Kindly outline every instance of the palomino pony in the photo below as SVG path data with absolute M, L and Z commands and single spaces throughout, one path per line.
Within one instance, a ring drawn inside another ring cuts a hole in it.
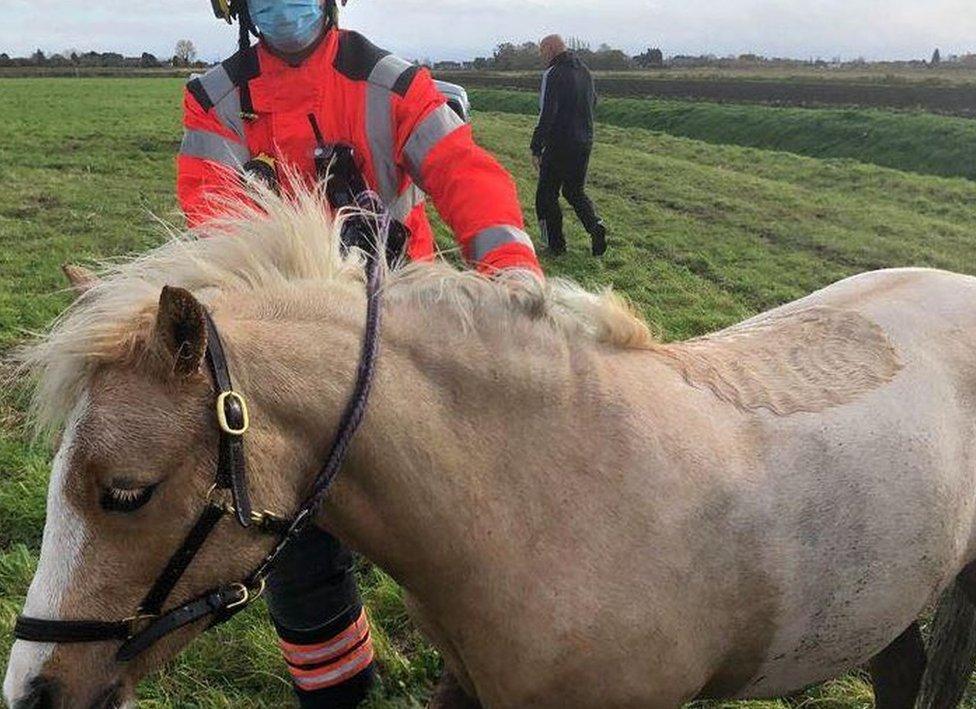
M 921 611 L 976 557 L 976 278 L 928 270 L 898 270 L 858 276 L 712 336 L 679 344 L 661 344 L 621 301 L 564 283 L 495 282 L 439 264 L 412 266 L 388 276 L 379 362 L 368 415 L 317 521 L 385 569 L 410 593 L 412 612 L 466 691 L 487 707 L 674 707 L 697 697 L 772 697 L 789 693 L 873 659 L 877 676 L 903 671 L 886 663 L 885 647 L 904 645 Z M 360 258 L 341 255 L 334 226 L 312 195 L 287 204 L 269 197 L 206 240 L 178 240 L 105 274 L 23 358 L 39 378 L 34 411 L 42 430 L 62 432 L 52 474 L 40 562 L 24 613 L 57 620 L 113 620 L 136 608 L 207 502 L 217 450 L 204 307 L 211 313 L 223 340 L 230 372 L 251 410 L 245 453 L 255 508 L 291 515 L 321 463 L 355 380 L 366 310 Z M 135 683 L 206 628 L 202 620 L 169 635 L 129 662 L 117 661 L 118 641 L 72 644 L 16 642 L 3 689 L 12 706 L 112 707 L 130 701 Z M 172 599 L 192 598 L 209 588 L 244 577 L 273 542 L 225 517 L 172 591 Z

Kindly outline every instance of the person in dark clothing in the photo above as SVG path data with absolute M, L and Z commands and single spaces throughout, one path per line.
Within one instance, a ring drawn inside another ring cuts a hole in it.
M 531 146 L 534 162 L 540 174 L 536 196 L 536 208 L 543 239 L 547 240 L 550 255 L 563 254 L 566 249 L 563 227 L 563 216 L 559 201 L 560 191 L 573 208 L 592 240 L 592 254 L 601 257 L 607 248 L 605 223 L 599 217 L 584 189 L 593 142 L 593 118 L 596 101 L 594 84 L 589 69 L 573 52 L 569 51 L 558 34 L 542 39 L 540 50 L 548 66 L 543 78 L 540 119 L 533 136 Z

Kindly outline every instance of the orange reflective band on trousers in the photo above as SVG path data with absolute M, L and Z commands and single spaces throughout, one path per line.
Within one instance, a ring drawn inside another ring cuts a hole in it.
M 338 685 L 365 670 L 375 658 L 367 620 L 364 610 L 351 625 L 338 635 L 324 642 L 306 645 L 293 644 L 279 639 L 279 643 L 295 683 L 301 690 L 310 691 Z

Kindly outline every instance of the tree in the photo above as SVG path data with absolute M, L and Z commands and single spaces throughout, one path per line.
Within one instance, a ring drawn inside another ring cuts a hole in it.
M 590 45 L 580 38 L 576 37 L 570 37 L 566 43 L 568 49 L 577 53 L 581 53 L 590 52 Z
M 38 66 L 44 66 L 46 63 L 46 57 L 44 53 L 41 49 L 37 49 L 31 57 L 31 64 Z
M 119 68 L 124 66 L 124 57 L 122 54 L 115 52 L 105 52 L 100 55 L 99 60 L 99 66 L 108 67 L 114 67 Z
M 174 57 L 174 65 L 179 66 L 188 66 L 196 60 L 197 51 L 192 41 L 184 39 L 178 41 L 176 45 Z
M 931 64 L 933 66 L 939 66 L 941 63 L 941 55 L 940 51 L 937 47 L 932 55 Z
M 657 48 L 650 48 L 641 54 L 637 55 L 634 59 L 635 65 L 642 68 L 662 67 L 664 63 L 663 52 Z
M 627 70 L 632 68 L 632 61 L 628 54 L 618 49 L 612 49 L 607 52 L 602 52 L 598 54 L 599 61 L 597 68 L 610 71 L 620 71 Z
M 517 46 L 515 44 L 506 42 L 497 46 L 493 56 L 492 68 L 503 71 L 510 70 L 521 70 L 537 68 L 542 64 L 538 45 L 533 42 L 527 42 Z
M 143 52 L 140 59 L 140 66 L 144 68 L 158 68 L 160 64 L 159 60 L 152 54 L 147 52 Z

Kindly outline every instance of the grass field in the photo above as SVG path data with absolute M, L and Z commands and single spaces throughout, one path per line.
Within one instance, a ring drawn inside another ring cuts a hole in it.
M 636 129 L 602 125 L 592 167 L 592 194 L 612 228 L 612 250 L 602 262 L 591 259 L 580 227 L 569 220 L 570 255 L 545 265 L 549 273 L 573 276 L 588 286 L 611 284 L 632 298 L 668 339 L 700 334 L 807 293 L 846 275 L 883 266 L 930 265 L 976 274 L 976 182 L 919 175 L 839 159 L 813 159 L 784 153 L 713 144 Z M 26 331 L 42 328 L 68 301 L 58 265 L 143 250 L 161 239 L 154 215 L 177 219 L 173 195 L 174 157 L 179 141 L 179 80 L 0 80 L 0 289 L 0 351 L 13 345 Z M 176 664 L 142 686 L 143 707 L 276 707 L 288 704 L 288 687 L 262 609 L 256 608 L 193 645 Z M 49 452 L 29 441 L 22 430 L 22 402 L 17 392 L 6 392 L 0 399 L 0 656 L 6 657 L 14 617 L 22 602 L 39 548 Z M 438 659 L 406 621 L 396 584 L 364 563 L 363 584 L 379 641 L 384 681 L 375 706 L 418 706 L 438 673 Z M 527 215 L 531 210 L 533 176 L 526 148 L 533 118 L 515 114 L 477 113 L 474 124 L 479 138 L 515 173 Z M 799 704 L 844 709 L 872 706 L 870 688 L 854 674 L 791 701 L 752 704 L 767 709 Z
M 643 128 L 717 144 L 727 144 L 791 152 L 812 157 L 851 158 L 868 163 L 925 174 L 976 179 L 976 120 L 915 112 L 897 112 L 872 109 L 818 109 L 621 98 L 601 98 L 597 108 L 598 119 L 602 122 L 625 128 Z M 538 95 L 528 92 L 472 88 L 469 92 L 474 107 L 489 111 L 517 113 L 534 116 L 538 114 Z

